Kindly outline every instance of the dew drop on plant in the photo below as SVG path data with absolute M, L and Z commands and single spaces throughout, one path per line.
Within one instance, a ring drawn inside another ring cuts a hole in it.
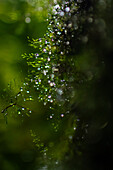
M 43 51 L 46 52 L 46 49 L 44 47 Z
M 17 112 L 20 116 L 21 112 L 19 109 Z
M 76 130 L 76 127 L 72 128 L 75 130 Z
M 53 100 L 51 98 L 50 102 L 53 103 Z
M 62 10 L 60 13 L 60 16 L 64 16 L 64 12 Z
M 50 120 L 51 119 L 54 117 L 50 116 Z
M 61 114 L 62 119 L 64 116 L 64 114 Z
M 37 58 L 39 55 L 37 52 L 36 54 Z
M 71 21 L 68 25 L 68 28 L 71 28 L 72 27 L 72 23 Z
M 30 97 L 29 95 L 29 100 L 33 100 L 31 95 Z
M 20 91 L 23 91 L 23 88 L 21 86 Z
M 29 109 L 29 113 L 32 113 L 31 109 L 30 111 Z
M 38 83 L 36 80 L 35 84 L 37 85 Z
M 66 45 L 69 45 L 70 44 L 68 40 L 66 43 Z
M 50 85 L 51 87 L 55 85 L 51 82 Z
M 48 97 L 50 100 L 51 96 L 51 95 L 49 95 Z
M 48 56 L 48 61 L 50 61 L 50 58 Z
M 25 20 L 26 23 L 30 23 L 31 22 L 31 18 L 30 17 L 26 17 Z
M 68 8 L 67 6 L 65 9 L 66 12 L 69 12 L 70 10 L 69 6 Z
M 58 161 L 56 161 L 55 164 L 58 165 Z
M 48 103 L 44 102 L 44 106 L 45 105 Z

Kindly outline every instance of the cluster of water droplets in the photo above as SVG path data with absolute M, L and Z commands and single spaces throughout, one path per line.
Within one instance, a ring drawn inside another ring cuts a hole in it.
M 74 40 L 79 41 L 80 36 L 77 35 L 80 33 L 82 22 L 80 17 L 84 12 L 84 7 L 81 11 L 81 6 L 84 6 L 84 0 L 69 0 L 71 1 L 64 0 L 60 1 L 54 0 L 54 5 L 51 10 L 47 19 L 48 25 L 47 31 L 43 38 L 29 40 L 31 45 L 36 49 L 37 53 L 24 54 L 23 57 L 24 59 L 25 57 L 28 65 L 28 76 L 26 79 L 26 81 L 21 88 L 19 93 L 16 95 L 15 99 L 19 98 L 20 95 L 24 102 L 33 100 L 32 89 L 34 89 L 36 93 L 38 101 L 42 101 L 44 105 L 49 104 L 51 109 L 56 105 L 65 107 L 65 111 L 61 111 L 60 118 L 64 118 L 65 114 L 69 113 L 71 108 L 69 106 L 70 101 L 74 96 L 74 89 L 72 84 L 75 80 L 75 76 L 73 71 L 75 68 L 73 57 L 73 44 Z M 30 115 L 32 111 L 28 108 L 19 106 L 18 113 L 19 115 L 27 110 Z M 86 35 L 81 38 L 83 42 L 87 43 L 88 39 Z M 92 22 L 92 18 L 90 16 L 87 21 Z M 51 120 L 55 115 L 50 115 Z
M 80 3 L 82 3 L 82 1 L 77 1 L 71 0 L 73 1 L 63 1 L 59 3 L 55 0 L 55 4 L 52 8 L 52 12 L 53 13 L 49 14 L 48 21 L 48 30 L 46 34 L 45 33 L 44 38 L 34 39 L 32 39 L 31 44 L 34 48 L 38 48 L 38 52 L 34 54 L 35 53 L 32 53 L 28 55 L 25 54 L 24 56 L 27 60 L 27 62 L 30 67 L 29 66 L 28 84 L 32 84 L 32 86 L 37 92 L 38 90 L 38 99 L 39 101 L 43 101 L 43 102 L 45 106 L 48 102 L 51 103 L 59 103 L 59 107 L 60 106 L 66 102 L 64 101 L 69 102 L 70 98 L 72 95 L 71 91 L 72 91 L 70 80 L 74 81 L 73 80 L 72 72 L 70 72 L 70 68 L 75 65 L 73 63 L 72 65 L 73 60 L 71 58 L 71 63 L 69 63 L 68 62 L 68 56 L 71 52 L 71 44 L 76 32 L 79 27 L 78 17 L 77 16 L 79 13 Z M 28 91 L 25 92 L 28 93 Z M 70 96 L 69 94 L 70 91 Z

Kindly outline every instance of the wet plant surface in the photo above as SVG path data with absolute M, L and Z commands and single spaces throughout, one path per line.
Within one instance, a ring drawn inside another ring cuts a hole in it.
M 19 169 L 36 170 L 84 170 L 97 169 L 101 170 L 106 169 L 111 169 L 112 161 L 112 86 L 112 78 L 111 74 L 112 68 L 112 29 L 113 25 L 111 21 L 113 5 L 111 1 L 81 0 L 64 0 L 60 1 L 54 0 L 54 2 L 30 1 L 20 1 L 20 5 L 25 7 L 24 24 L 36 23 L 32 19 L 36 17 L 42 21 L 37 24 L 38 30 L 47 14 L 46 7 L 48 6 L 49 10 L 45 25 L 43 24 L 46 28 L 43 32 L 42 38 L 37 38 L 35 34 L 26 35 L 24 27 L 20 29 L 12 36 L 16 37 L 25 35 L 28 39 L 29 47 L 26 53 L 24 51 L 19 62 L 19 69 L 22 71 L 19 77 L 12 80 L 6 88 L 2 83 L 1 98 L 1 139 L 0 141 L 1 145 L 0 152 L 1 170 Z M 2 16 L 0 22 L 14 22 L 18 23 L 18 9 L 15 13 L 13 8 L 13 18 L 11 14 L 8 21 Z M 32 30 L 29 25 L 29 31 L 37 30 L 31 24 Z M 16 10 L 19 4 L 15 2 L 14 6 Z M 31 38 L 31 36 L 35 35 L 35 38 Z M 6 5 L 11 2 L 7 1 Z

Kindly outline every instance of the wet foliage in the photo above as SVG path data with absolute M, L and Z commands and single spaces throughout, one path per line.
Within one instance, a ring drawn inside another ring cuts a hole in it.
M 32 162 L 32 169 L 52 169 L 80 170 L 84 169 L 88 170 L 93 169 L 110 169 L 112 161 L 112 138 L 111 136 L 113 128 L 111 127 L 112 123 L 112 81 L 111 70 L 112 72 L 112 46 L 113 42 L 112 37 L 112 29 L 113 25 L 111 21 L 112 16 L 111 12 L 113 3 L 111 1 L 83 0 L 72 0 L 68 1 L 64 0 L 58 2 L 55 0 L 53 5 L 51 7 L 47 21 L 48 25 L 47 30 L 43 38 L 33 39 L 28 38 L 29 44 L 33 49 L 33 52 L 21 55 L 26 61 L 28 69 L 28 73 L 26 78 L 20 89 L 11 99 L 11 103 L 1 110 L 7 120 L 9 113 L 15 114 L 20 117 L 26 123 L 25 119 L 31 119 L 32 123 L 32 126 L 28 126 L 28 130 L 34 144 L 34 148 L 36 148 L 36 152 L 28 153 L 23 153 L 23 158 L 25 162 Z M 35 158 L 33 159 L 33 154 L 36 154 Z M 34 119 L 31 115 L 35 115 Z M 28 160 L 32 158 L 32 159 L 36 161 Z

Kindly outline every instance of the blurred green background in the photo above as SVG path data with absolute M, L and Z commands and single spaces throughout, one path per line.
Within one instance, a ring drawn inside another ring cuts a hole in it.
M 46 26 L 47 8 L 44 8 L 48 6 L 48 1 L 44 1 L 22 0 L 4 0 L 0 2 L 0 76 L 1 80 L 0 89 L 2 89 L 13 79 L 20 81 L 26 72 L 25 64 L 21 56 L 22 53 L 31 51 L 30 47 L 28 47 L 28 43 L 27 36 L 31 38 L 37 38 L 42 37 L 46 30 Z

